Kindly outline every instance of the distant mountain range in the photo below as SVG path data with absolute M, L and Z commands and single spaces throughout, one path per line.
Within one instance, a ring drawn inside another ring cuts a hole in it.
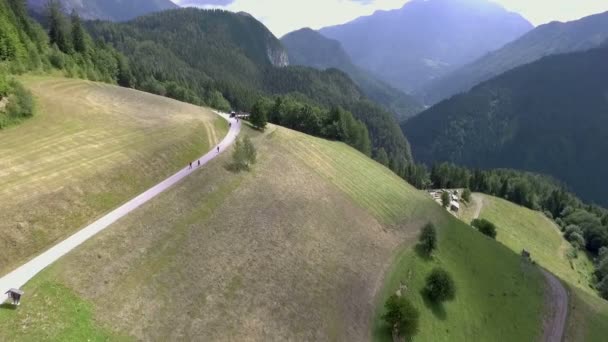
M 323 35 L 340 42 L 355 64 L 371 72 L 384 81 L 405 92 L 412 92 L 427 83 L 461 67 L 519 37 L 534 27 L 520 15 L 508 11 L 496 4 L 485 0 L 413 0 L 408 2 L 400 9 L 388 11 L 379 11 L 370 16 L 359 18 L 346 24 L 324 28 L 320 30 Z
M 545 57 L 535 62 L 514 69 L 474 87 L 471 91 L 453 97 L 436 105 L 408 121 L 402 127 L 411 143 L 415 159 L 428 163 L 439 161 L 449 161 L 473 167 L 490 168 L 511 168 L 549 174 L 564 182 L 583 198 L 604 205 L 608 205 L 608 186 L 605 179 L 608 172 L 608 128 L 608 46 L 581 52 Z M 592 41 L 593 34 L 585 40 L 583 34 L 580 41 L 581 47 Z M 555 26 L 565 26 L 552 23 L 549 28 Z
M 427 87 L 418 92 L 419 98 L 423 98 L 426 103 L 431 104 L 461 92 L 467 91 L 477 84 L 518 66 L 535 61 L 544 56 L 561 53 L 581 51 L 596 47 L 608 38 L 608 12 L 590 16 L 579 20 L 565 23 L 555 22 L 540 26 L 513 42 L 496 51 L 492 52 L 472 63 L 432 83 Z
M 178 6 L 169 0 L 59 0 L 67 13 L 76 10 L 83 19 L 96 19 L 116 21 L 125 21 L 143 15 L 164 10 L 178 8 Z M 43 13 L 48 0 L 27 0 L 29 6 L 35 13 L 39 15 Z
M 355 65 L 338 41 L 330 39 L 311 29 L 307 28 L 289 33 L 280 39 L 287 50 L 291 64 L 307 66 L 319 69 L 337 68 L 347 73 L 369 98 L 383 105 L 388 109 L 396 113 L 399 120 L 408 118 L 420 112 L 423 108 L 416 99 L 376 78 L 367 71 Z

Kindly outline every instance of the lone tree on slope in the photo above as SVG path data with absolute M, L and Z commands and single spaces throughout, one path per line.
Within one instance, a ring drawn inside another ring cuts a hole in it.
M 441 196 L 441 200 L 443 207 L 447 208 L 449 205 L 451 201 L 451 199 L 449 194 L 447 191 L 443 191 Z
M 418 332 L 419 326 L 419 312 L 411 303 L 408 299 L 403 296 L 398 296 L 395 294 L 388 298 L 385 304 L 386 312 L 383 316 L 383 318 L 388 325 L 401 337 L 412 337 Z
M 433 302 L 440 303 L 448 300 L 452 300 L 455 296 L 456 291 L 454 282 L 451 276 L 448 272 L 441 268 L 435 268 L 427 278 L 425 287 L 424 291 L 428 298 Z
M 494 239 L 496 238 L 497 234 L 497 230 L 495 225 L 491 222 L 485 219 L 474 219 L 471 224 L 473 227 L 477 229 L 483 234 Z
M 268 121 L 267 108 L 262 100 L 258 100 L 254 105 L 251 112 L 249 119 L 252 125 L 258 129 L 263 131 L 266 127 Z
M 419 238 L 419 242 L 420 246 L 424 253 L 428 255 L 432 254 L 432 252 L 436 249 L 437 245 L 437 234 L 435 226 L 431 223 L 426 224 L 422 230 Z

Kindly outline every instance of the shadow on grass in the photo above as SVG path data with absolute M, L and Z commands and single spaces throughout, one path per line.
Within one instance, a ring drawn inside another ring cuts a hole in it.
M 17 308 L 18 307 L 9 303 L 5 303 L 0 305 L 0 310 L 16 310 Z
M 431 310 L 435 317 L 441 320 L 446 320 L 447 318 L 447 313 L 443 304 L 432 301 L 428 296 L 425 290 L 424 289 L 420 291 L 420 295 L 422 296 L 424 303 L 427 308 Z
M 431 261 L 433 258 L 432 253 L 428 253 L 421 244 L 417 244 L 414 248 L 416 255 L 425 261 Z
M 249 171 L 249 167 L 245 167 L 241 165 L 239 165 L 235 163 L 227 163 L 223 166 L 226 170 L 236 174 L 237 173 L 243 172 L 247 172 Z

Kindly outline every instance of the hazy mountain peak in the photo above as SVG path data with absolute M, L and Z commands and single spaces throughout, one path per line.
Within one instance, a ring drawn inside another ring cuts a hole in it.
M 405 4 L 402 8 L 388 11 L 378 11 L 372 15 L 358 18 L 346 24 L 324 28 L 319 31 L 327 37 L 340 41 L 354 63 L 373 72 L 385 81 L 404 91 L 411 91 L 432 80 L 448 73 L 517 38 L 533 28 L 532 24 L 518 14 L 507 11 L 499 5 L 485 0 L 414 0 Z

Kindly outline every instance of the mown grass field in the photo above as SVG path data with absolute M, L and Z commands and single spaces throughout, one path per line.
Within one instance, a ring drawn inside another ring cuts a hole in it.
M 30 76 L 20 79 L 35 95 L 37 106 L 36 116 L 16 126 L 0 131 L 0 274 L 6 273 L 103 214 L 168 176 L 194 158 L 203 154 L 227 133 L 227 124 L 208 110 L 149 94 L 109 85 L 72 79 Z
M 541 213 L 517 205 L 502 199 L 486 195 L 476 194 L 476 196 L 481 196 L 483 202 L 480 217 L 489 220 L 497 225 L 497 240 L 518 254 L 524 249 L 529 251 L 533 259 L 540 265 L 567 282 L 584 290 L 593 293 L 589 285 L 592 281 L 591 277 L 594 270 L 593 263 L 585 253 L 581 251 L 576 259 L 568 259 L 567 254 L 573 247 L 563 238 L 559 229 L 555 224 Z
M 384 297 L 396 289 L 394 285 L 404 273 L 413 290 L 411 296 L 422 313 L 420 340 L 475 340 L 479 337 L 533 340 L 540 330 L 543 284 L 538 271 L 521 264 L 515 254 L 469 229 L 452 218 L 423 193 L 416 190 L 384 168 L 343 144 L 315 138 L 271 125 L 264 135 L 247 129 L 258 149 L 258 161 L 252 172 L 234 174 L 225 169 L 231 157 L 225 153 L 176 186 L 120 221 L 61 260 L 25 287 L 28 296 L 18 311 L 0 310 L 0 339 L 24 336 L 76 342 L 82 334 L 68 327 L 66 309 L 53 309 L 44 303 L 59 301 L 63 294 L 74 300 L 67 310 L 86 308 L 90 314 L 82 315 L 82 329 L 96 333 L 100 340 L 116 337 L 139 340 L 333 340 L 366 341 L 384 335 L 375 332 Z M 457 300 L 447 305 L 443 314 L 426 307 L 416 292 L 431 263 L 440 263 L 454 273 L 459 290 Z M 419 230 L 430 219 L 442 226 L 440 255 L 432 262 L 420 260 L 410 252 Z M 39 317 L 38 324 L 27 324 L 27 317 Z M 53 330 L 37 328 L 40 326 L 60 327 Z M 409 267 L 415 267 L 414 275 L 410 277 Z M 16 326 L 17 332 L 5 332 Z

